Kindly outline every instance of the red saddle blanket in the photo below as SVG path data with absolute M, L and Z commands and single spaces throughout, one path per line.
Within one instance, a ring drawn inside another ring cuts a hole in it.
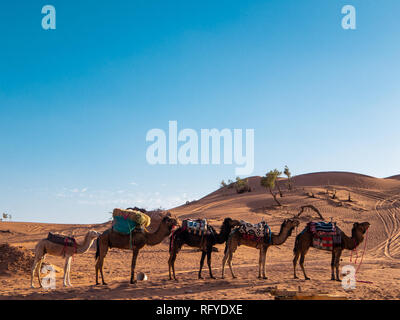
M 331 236 L 324 236 L 320 237 L 313 237 L 313 247 L 319 249 L 332 251 L 333 249 L 333 237 Z
M 254 241 L 260 242 L 264 241 L 265 238 L 263 237 L 259 237 L 253 234 L 243 233 L 241 233 L 241 235 L 242 239 Z

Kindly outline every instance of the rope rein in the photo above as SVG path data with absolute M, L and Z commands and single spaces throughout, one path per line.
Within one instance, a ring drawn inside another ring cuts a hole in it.
M 363 251 L 362 253 L 360 262 L 355 272 L 355 276 L 356 276 L 360 268 L 363 261 L 363 259 L 366 249 L 368 237 L 368 230 L 367 228 L 365 239 Z M 356 254 L 356 258 L 354 262 L 355 266 L 357 265 L 357 261 L 358 257 L 357 247 L 355 247 L 351 252 L 350 261 L 352 264 L 352 255 L 354 250 Z M 366 281 L 356 280 L 358 282 L 367 283 L 371 283 L 373 282 Z M 355 243 L 355 240 L 354 241 Z
M 368 238 L 368 230 L 367 228 L 365 240 L 364 247 L 360 262 L 358 267 L 356 271 L 356 273 L 357 273 L 361 266 L 363 259 L 365 251 L 366 251 L 366 247 Z M 357 262 L 357 257 L 356 260 Z

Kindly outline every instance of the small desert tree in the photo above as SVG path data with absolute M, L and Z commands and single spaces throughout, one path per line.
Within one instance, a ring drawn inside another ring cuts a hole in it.
M 226 182 L 223 180 L 222 180 L 220 184 L 220 188 L 223 188 L 227 186 Z
M 241 179 L 238 177 L 237 176 L 235 184 L 236 192 L 239 193 L 250 192 L 250 188 L 248 184 L 248 179 Z
M 281 172 L 276 169 L 275 168 L 277 176 L 276 177 L 275 184 L 279 192 L 280 197 L 282 198 L 283 196 L 282 189 L 281 191 L 280 186 L 277 178 L 283 173 Z
M 288 190 L 292 191 L 291 190 L 293 189 L 291 177 L 292 177 L 291 174 L 291 173 L 287 165 L 286 165 L 284 169 L 284 174 L 287 176 L 288 180 Z
M 273 170 L 269 171 L 266 175 L 266 176 L 261 178 L 261 186 L 268 188 L 275 201 L 278 205 L 279 206 L 281 206 L 281 204 L 277 199 L 276 195 L 272 190 L 274 189 L 276 182 L 277 177 L 282 173 L 276 169 Z

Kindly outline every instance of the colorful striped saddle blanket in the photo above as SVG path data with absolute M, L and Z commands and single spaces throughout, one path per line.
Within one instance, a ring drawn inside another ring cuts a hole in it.
M 336 225 L 336 223 L 315 222 L 311 222 L 306 226 L 313 235 L 313 242 L 312 247 L 319 249 L 332 251 L 334 246 L 341 244 L 341 231 Z
M 50 232 L 48 234 L 47 240 L 48 240 L 54 243 L 59 244 L 66 246 L 74 247 L 76 246 L 76 242 L 75 238 L 57 234 L 54 234 Z
M 265 221 L 262 221 L 256 224 L 252 224 L 242 220 L 241 219 L 240 224 L 238 230 L 242 235 L 243 238 L 260 241 L 264 239 L 264 238 L 268 238 L 270 241 L 271 235 L 271 231 L 268 225 Z
M 310 231 L 314 234 L 319 234 L 332 235 L 336 234 L 336 224 L 331 222 L 328 223 L 324 222 L 309 222 L 308 225 Z
M 199 219 L 195 220 L 191 219 L 187 219 L 183 220 L 182 225 L 183 230 L 186 230 L 191 233 L 195 235 L 203 236 L 211 233 L 211 231 L 208 226 L 207 220 L 205 219 Z

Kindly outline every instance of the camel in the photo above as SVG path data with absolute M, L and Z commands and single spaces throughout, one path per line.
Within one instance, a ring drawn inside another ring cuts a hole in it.
M 211 257 L 214 245 L 225 243 L 232 229 L 233 228 L 240 225 L 239 220 L 233 220 L 230 218 L 225 218 L 221 226 L 218 234 L 213 227 L 209 225 L 208 227 L 211 232 L 203 236 L 191 234 L 188 230 L 183 230 L 182 227 L 176 230 L 170 242 L 170 255 L 168 263 L 169 267 L 169 280 L 172 280 L 171 271 L 172 270 L 174 280 L 177 281 L 175 273 L 175 261 L 178 253 L 183 245 L 185 244 L 191 247 L 199 248 L 202 252 L 200 263 L 200 268 L 198 274 L 198 279 L 203 279 L 201 274 L 205 258 L 207 255 L 207 262 L 209 270 L 210 278 L 215 279 L 212 273 L 211 264 Z
M 331 270 L 331 280 L 341 281 L 339 275 L 339 269 L 340 257 L 342 253 L 343 249 L 353 250 L 363 241 L 365 232 L 366 232 L 370 225 L 369 222 L 364 222 L 362 223 L 354 223 L 352 230 L 352 237 L 348 237 L 343 231 L 340 231 L 341 237 L 341 244 L 334 246 L 332 251 Z M 296 238 L 295 245 L 293 250 L 295 255 L 293 260 L 294 276 L 295 279 L 299 279 L 296 275 L 296 269 L 297 261 L 300 254 L 300 265 L 304 274 L 305 280 L 311 280 L 306 274 L 304 267 L 304 262 L 305 256 L 308 250 L 312 246 L 313 240 L 313 235 L 306 227 Z M 336 267 L 336 280 L 335 277 L 334 270 Z
M 265 273 L 265 269 L 266 255 L 268 248 L 272 245 L 279 245 L 283 244 L 292 233 L 293 229 L 299 225 L 299 221 L 295 218 L 291 219 L 285 219 L 281 225 L 279 234 L 271 233 L 271 242 L 269 241 L 269 237 L 263 241 L 259 242 L 256 240 L 247 239 L 243 239 L 241 234 L 238 229 L 234 230 L 230 235 L 226 243 L 225 252 L 222 264 L 222 279 L 224 279 L 224 271 L 226 262 L 228 262 L 232 277 L 236 279 L 232 266 L 232 262 L 233 254 L 236 250 L 238 246 L 242 244 L 246 246 L 255 248 L 259 249 L 259 270 L 258 279 L 267 279 Z M 261 268 L 262 270 L 262 278 L 261 275 Z
M 156 231 L 151 233 L 145 230 L 138 232 L 133 231 L 130 236 L 114 231 L 112 228 L 105 231 L 100 235 L 97 242 L 96 259 L 96 264 L 95 268 L 96 272 L 96 285 L 99 285 L 98 278 L 98 272 L 100 271 L 103 286 L 108 284 L 104 281 L 103 268 L 104 259 L 108 251 L 108 249 L 113 247 L 121 249 L 132 250 L 133 253 L 131 265 L 131 273 L 130 284 L 136 283 L 134 272 L 139 251 L 146 245 L 154 246 L 162 242 L 167 237 L 170 235 L 173 228 L 178 225 L 177 219 L 171 217 L 171 213 L 167 213 L 161 221 Z
M 46 239 L 43 239 L 39 241 L 35 248 L 35 256 L 34 261 L 31 272 L 31 287 L 34 288 L 33 278 L 36 270 L 37 272 L 38 280 L 41 288 L 42 286 L 42 282 L 40 276 L 42 263 L 43 263 L 46 254 L 54 256 L 61 256 L 65 257 L 64 276 L 63 283 L 64 287 L 71 286 L 70 277 L 71 262 L 73 254 L 82 254 L 87 252 L 90 248 L 94 241 L 99 235 L 98 231 L 90 230 L 85 236 L 84 240 L 81 244 L 77 243 L 76 247 L 67 246 L 60 244 L 52 242 Z

